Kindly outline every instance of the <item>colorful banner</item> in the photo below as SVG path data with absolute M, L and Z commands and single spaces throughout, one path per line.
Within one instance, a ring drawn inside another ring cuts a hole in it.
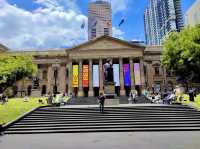
M 131 86 L 131 79 L 130 72 L 130 68 L 129 64 L 123 64 L 124 76 L 124 86 Z
M 141 78 L 140 75 L 141 77 L 140 70 L 140 64 L 138 63 L 134 63 L 134 71 L 135 81 L 135 85 L 141 85 Z
M 120 86 L 120 79 L 119 68 L 119 64 L 113 64 L 113 68 L 114 78 L 115 86 Z
M 99 79 L 99 65 L 93 65 L 93 87 L 99 87 L 100 86 Z
M 76 86 L 77 88 L 79 84 L 79 80 L 78 82 L 79 78 L 79 74 L 78 76 L 79 69 L 78 65 L 73 65 L 73 77 L 72 82 L 74 89 Z
M 83 81 L 82 79 L 83 83 L 83 87 L 89 87 L 89 65 L 83 65 Z

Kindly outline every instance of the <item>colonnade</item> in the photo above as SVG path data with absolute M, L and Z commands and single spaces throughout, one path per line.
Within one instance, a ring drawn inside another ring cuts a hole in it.
M 94 96 L 94 92 L 93 81 L 94 77 L 93 79 L 93 64 L 95 64 L 99 66 L 99 93 L 104 91 L 104 84 L 103 80 L 104 77 L 103 66 L 106 59 L 101 58 L 99 59 L 92 59 L 86 60 L 82 59 L 76 60 L 78 59 L 73 60 L 73 59 L 69 61 L 68 66 L 69 73 L 68 80 L 68 94 L 73 94 L 74 92 L 73 81 L 73 65 L 78 65 L 78 87 L 76 87 L 77 91 L 77 96 L 81 96 L 80 97 L 84 96 L 83 85 L 82 81 L 83 77 L 83 62 L 87 61 L 87 63 L 89 70 L 88 79 L 89 83 L 88 90 L 88 96 Z M 142 87 L 144 87 L 145 81 L 143 66 L 143 59 L 141 58 L 121 58 L 117 59 L 111 59 L 115 61 L 114 63 L 120 64 L 119 65 L 119 79 L 120 87 L 119 85 L 120 91 L 120 95 L 122 95 L 122 96 L 126 94 L 126 91 L 124 81 L 124 70 L 123 65 L 125 64 L 129 64 L 130 72 L 131 83 L 129 87 L 131 91 L 132 90 L 135 90 L 136 85 L 135 83 L 134 64 L 135 62 L 139 63 L 140 67 L 140 80 L 141 84 L 139 85 L 140 89 Z

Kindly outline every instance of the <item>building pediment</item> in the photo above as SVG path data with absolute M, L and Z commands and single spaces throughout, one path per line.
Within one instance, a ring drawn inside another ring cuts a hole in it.
M 71 51 L 89 51 L 94 50 L 98 51 L 105 50 L 116 50 L 121 49 L 119 50 L 127 49 L 144 50 L 144 47 L 136 45 L 133 44 L 126 41 L 111 37 L 107 36 L 103 36 L 98 38 L 97 38 L 93 40 L 91 40 L 87 42 L 69 49 Z
M 112 57 L 112 58 L 127 57 L 143 57 L 143 55 L 145 47 L 137 45 L 115 38 L 107 36 L 103 36 L 101 37 L 100 37 L 77 46 L 67 50 L 71 59 L 94 59 Z

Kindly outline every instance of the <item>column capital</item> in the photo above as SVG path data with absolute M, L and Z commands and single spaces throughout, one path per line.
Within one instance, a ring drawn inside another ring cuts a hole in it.
M 133 63 L 133 58 L 131 57 L 130 56 L 129 61 Z

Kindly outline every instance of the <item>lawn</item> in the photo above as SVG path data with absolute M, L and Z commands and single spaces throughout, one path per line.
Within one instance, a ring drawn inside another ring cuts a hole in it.
M 178 96 L 176 103 L 190 104 L 191 103 L 189 99 L 189 95 L 185 94 L 183 96 L 183 100 L 181 103 L 178 99 L 180 98 Z M 200 108 L 200 94 L 195 97 L 195 101 L 192 103 L 195 107 Z
M 198 97 L 195 98 L 195 103 L 194 104 L 196 107 L 200 108 L 200 94 L 196 96 Z
M 29 101 L 25 103 L 23 98 L 11 98 L 13 99 L 9 99 L 8 103 L 6 103 L 3 105 L 0 104 L 0 125 L 5 124 L 15 119 L 21 115 L 22 115 L 30 110 L 40 106 L 44 106 L 47 105 L 46 102 L 45 98 L 40 98 L 41 99 L 43 100 L 44 104 L 39 103 L 38 100 L 39 98 L 29 98 Z

